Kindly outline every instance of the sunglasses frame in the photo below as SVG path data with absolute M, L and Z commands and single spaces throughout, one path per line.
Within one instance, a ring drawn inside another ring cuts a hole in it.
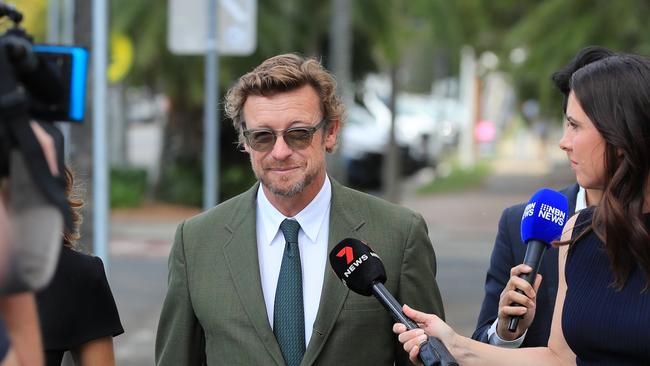
M 292 127 L 282 130 L 274 130 L 269 128 L 249 129 L 244 129 L 242 133 L 248 146 L 252 149 L 259 152 L 266 152 L 272 150 L 276 143 L 279 135 L 281 135 L 287 145 L 294 150 L 301 150 L 306 148 L 311 144 L 314 135 L 317 131 L 325 126 L 328 119 L 324 118 L 314 126 L 302 126 Z M 307 144 L 303 147 L 294 147 L 291 139 L 285 139 L 286 134 L 298 130 L 307 132 L 309 137 Z M 251 136 L 254 134 L 260 132 L 269 132 L 273 137 L 272 143 L 265 148 L 260 148 L 259 145 L 251 143 Z

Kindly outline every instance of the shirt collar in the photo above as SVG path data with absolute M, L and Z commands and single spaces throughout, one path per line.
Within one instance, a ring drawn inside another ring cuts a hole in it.
M 319 192 L 309 204 L 305 208 L 292 218 L 298 221 L 302 230 L 310 240 L 311 242 L 315 243 L 324 219 L 328 213 L 332 195 L 330 178 L 326 176 L 324 183 Z M 259 185 L 257 197 L 257 206 L 258 212 L 257 217 L 262 225 L 262 229 L 263 243 L 270 245 L 277 234 L 282 221 L 287 218 L 272 205 L 265 194 L 261 184 Z
M 586 192 L 584 188 L 580 186 L 577 194 L 576 199 L 575 211 L 576 213 L 583 209 L 587 207 L 586 196 Z

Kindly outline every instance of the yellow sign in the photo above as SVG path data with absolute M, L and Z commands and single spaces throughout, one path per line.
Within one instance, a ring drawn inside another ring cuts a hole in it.
M 110 43 L 110 63 L 107 72 L 107 78 L 112 83 L 120 82 L 128 73 L 133 61 L 133 46 L 131 40 L 125 35 L 121 33 L 112 33 Z

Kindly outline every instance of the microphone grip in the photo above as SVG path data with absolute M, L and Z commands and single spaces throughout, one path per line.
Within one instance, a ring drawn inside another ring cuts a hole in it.
M 425 366 L 458 366 L 457 362 L 442 342 L 436 338 L 429 336 L 428 340 L 419 345 L 420 348 L 419 357 Z M 385 287 L 383 283 L 375 281 L 372 287 L 373 294 L 392 316 L 395 321 L 403 324 L 410 330 L 419 328 L 416 322 L 406 316 L 402 311 L 402 307 L 392 295 Z
M 530 284 L 533 285 L 540 265 L 542 261 L 544 253 L 547 247 L 545 243 L 538 240 L 532 240 L 527 243 L 527 249 L 523 263 L 531 267 L 532 271 L 528 273 L 523 273 L 518 276 Z M 508 327 L 508 331 L 515 332 L 517 328 L 521 316 L 511 316 Z M 521 294 L 525 294 L 522 290 L 518 289 L 516 291 Z M 522 306 L 515 302 L 510 305 L 517 306 Z
M 379 301 L 388 311 L 396 322 L 404 324 L 407 328 L 409 330 L 417 329 L 418 327 L 416 323 L 405 315 L 402 310 L 402 306 L 397 301 L 390 293 L 381 282 L 374 282 L 372 288 L 373 294 Z
M 424 365 L 457 366 L 459 365 L 454 358 L 441 341 L 434 337 L 429 336 L 427 341 L 423 342 L 420 346 L 419 358 L 422 361 Z

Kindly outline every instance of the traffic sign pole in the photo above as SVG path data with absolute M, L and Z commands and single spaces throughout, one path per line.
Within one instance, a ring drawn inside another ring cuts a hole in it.
M 218 63 L 219 51 L 217 45 L 217 0 L 208 0 L 208 11 L 207 13 L 208 21 L 205 60 L 205 92 L 204 115 L 204 144 L 203 209 L 206 210 L 216 205 L 219 195 L 218 177 L 219 167 L 219 154 L 218 147 L 219 135 L 218 112 Z

